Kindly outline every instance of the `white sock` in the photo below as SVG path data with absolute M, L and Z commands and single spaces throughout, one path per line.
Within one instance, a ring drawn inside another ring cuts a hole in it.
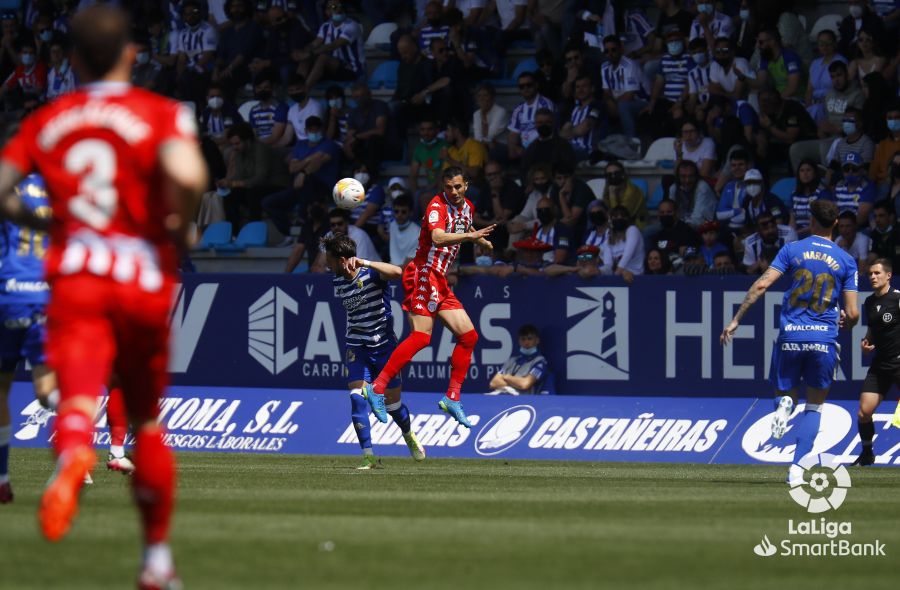
M 364 458 L 366 456 L 374 456 L 372 448 L 364 448 L 363 451 Z
M 171 549 L 167 543 L 164 542 L 148 545 L 145 550 L 145 554 L 144 567 L 148 569 L 156 575 L 161 577 L 170 575 L 174 570 Z
M 113 457 L 118 459 L 124 457 L 124 446 L 112 445 L 110 447 L 110 452 Z
M 10 481 L 9 479 L 9 475 L 7 474 L 0 474 L 0 485 L 6 484 Z
M 52 411 L 57 411 L 60 399 L 60 393 L 58 389 L 55 389 L 49 393 L 46 399 L 47 407 Z
M 392 404 L 386 405 L 386 411 L 390 412 L 395 411 L 400 409 L 402 405 L 402 401 L 399 401 Z

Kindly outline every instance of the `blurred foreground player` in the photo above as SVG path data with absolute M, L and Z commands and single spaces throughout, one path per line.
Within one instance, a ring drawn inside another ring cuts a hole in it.
M 47 357 L 59 380 L 60 400 L 54 440 L 59 462 L 40 503 L 39 520 L 43 535 L 53 542 L 65 536 L 78 509 L 78 496 L 84 475 L 97 461 L 91 445 L 96 400 L 114 369 L 119 376 L 135 438 L 133 492 L 142 517 L 145 549 L 139 584 L 141 588 L 163 588 L 178 585 L 167 540 L 175 487 L 174 459 L 157 422 L 159 400 L 167 383 L 168 317 L 179 257 L 178 246 L 186 246 L 188 225 L 207 181 L 192 114 L 178 103 L 130 86 L 130 72 L 136 51 L 128 39 L 129 23 L 122 12 L 107 5 L 95 5 L 80 12 L 72 19 L 73 65 L 84 86 L 28 116 L 0 157 L 0 212 L 12 221 L 51 232 L 46 271 L 53 296 L 47 308 Z M 12 191 L 16 182 L 35 169 L 45 177 L 54 214 L 50 225 L 30 212 Z
M 854 258 L 836 245 L 830 238 L 837 222 L 838 210 L 836 203 L 819 199 L 810 204 L 812 236 L 787 244 L 781 248 L 767 270 L 752 285 L 739 309 L 720 337 L 721 345 L 726 345 L 736 332 L 740 321 L 749 309 L 777 279 L 786 273 L 792 277 L 792 284 L 785 293 L 781 309 L 779 336 L 773 349 L 770 379 L 776 390 L 775 404 L 776 408 L 771 425 L 773 438 L 780 439 L 784 436 L 797 399 L 797 391 L 803 383 L 806 387 L 806 407 L 792 431 L 797 436 L 793 463 L 798 464 L 803 456 L 811 452 L 820 426 L 822 407 L 834 378 L 839 359 L 837 339 L 839 327 L 850 329 L 859 319 L 857 301 L 857 266 Z
M 460 167 L 449 167 L 442 173 L 443 191 L 432 199 L 425 210 L 416 257 L 404 268 L 402 281 L 405 295 L 402 308 L 407 311 L 411 329 L 410 335 L 399 344 L 374 382 L 365 386 L 366 396 L 376 417 L 383 423 L 387 422 L 384 394 L 389 383 L 418 352 L 429 344 L 436 316 L 453 333 L 457 341 L 451 357 L 450 381 L 446 395 L 439 403 L 439 407 L 467 428 L 471 428 L 460 401 L 460 390 L 469 368 L 472 353 L 478 338 L 474 325 L 447 283 L 446 273 L 453 264 L 463 243 L 475 242 L 491 251 L 492 245 L 486 238 L 496 226 L 491 225 L 476 231 L 472 226 L 474 208 L 465 196 L 468 184 Z
M 44 406 L 55 409 L 59 396 L 54 375 L 45 364 L 43 343 L 44 339 L 45 308 L 48 298 L 48 287 L 44 279 L 44 260 L 49 241 L 46 233 L 4 221 L 0 226 L 0 504 L 14 500 L 8 472 L 9 447 L 11 436 L 11 423 L 8 405 L 8 398 L 18 364 L 25 359 L 31 364 L 35 394 Z M 24 205 L 38 217 L 49 218 L 51 213 L 44 183 L 40 176 L 32 174 L 20 182 L 14 190 Z
M 381 371 L 396 346 L 396 339 L 393 331 L 390 301 L 386 289 L 388 280 L 401 278 L 403 270 L 391 264 L 356 258 L 356 243 L 347 234 L 340 234 L 324 240 L 326 264 L 334 274 L 333 282 L 336 294 L 346 311 L 347 320 L 346 339 L 346 362 L 351 403 L 351 417 L 363 454 L 363 461 L 357 469 L 373 469 L 381 466 L 372 449 L 369 419 L 369 406 L 363 394 L 362 387 Z M 401 379 L 397 375 L 389 384 L 385 391 L 387 399 L 386 409 L 400 429 L 412 456 L 417 461 L 425 460 L 425 452 L 412 431 L 409 410 L 401 400 Z

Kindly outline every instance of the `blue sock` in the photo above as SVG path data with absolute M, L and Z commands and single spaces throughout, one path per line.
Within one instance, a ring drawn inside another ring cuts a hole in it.
M 354 389 L 350 391 L 351 407 L 351 418 L 358 437 L 361 448 L 364 450 L 372 448 L 369 417 L 369 405 L 366 399 L 362 397 L 362 389 Z
M 411 428 L 410 414 L 406 405 L 399 401 L 397 402 L 386 406 L 387 411 L 404 434 L 408 433 Z
M 818 433 L 821 421 L 821 404 L 811 404 L 807 403 L 799 424 L 795 426 L 796 432 L 796 448 L 793 463 L 797 464 L 804 456 L 812 451 L 815 440 Z
M 8 477 L 8 464 L 11 432 L 12 430 L 11 425 L 0 427 L 0 483 Z

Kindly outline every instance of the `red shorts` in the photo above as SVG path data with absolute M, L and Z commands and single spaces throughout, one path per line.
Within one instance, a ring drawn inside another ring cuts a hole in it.
M 440 311 L 464 308 L 450 288 L 444 275 L 431 269 L 420 269 L 411 261 L 404 269 L 402 279 L 405 297 L 401 307 L 406 311 L 418 315 L 433 317 Z
M 159 401 L 168 383 L 168 348 L 172 285 L 168 282 L 158 292 L 148 293 L 131 284 L 118 284 L 111 279 L 84 274 L 56 277 L 51 286 L 51 297 L 47 309 L 47 336 L 46 349 L 48 365 L 57 373 L 61 400 L 80 395 L 100 395 L 114 370 L 119 377 L 129 415 L 136 419 L 147 420 L 157 418 Z

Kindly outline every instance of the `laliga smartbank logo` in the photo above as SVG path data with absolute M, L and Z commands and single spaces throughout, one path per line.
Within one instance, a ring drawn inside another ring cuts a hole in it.
M 849 556 L 866 557 L 885 556 L 885 545 L 876 539 L 870 542 L 860 542 L 849 538 L 853 533 L 852 522 L 831 520 L 823 516 L 818 519 L 800 520 L 789 519 L 787 525 L 787 537 L 773 543 L 765 533 L 760 542 L 753 547 L 754 553 L 761 557 L 772 557 L 778 555 L 784 557 L 845 557 Z M 803 457 L 798 464 L 792 465 L 789 472 L 790 497 L 810 514 L 819 514 L 838 509 L 843 504 L 852 485 L 849 472 L 833 455 L 810 453 Z

